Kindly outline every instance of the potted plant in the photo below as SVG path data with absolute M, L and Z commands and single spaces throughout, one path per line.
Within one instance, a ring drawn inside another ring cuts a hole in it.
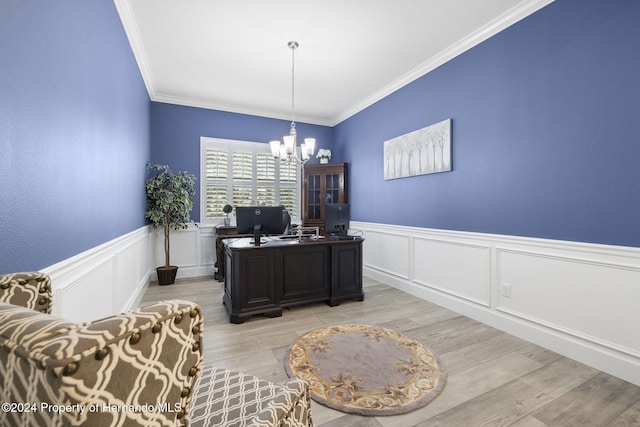
M 319 149 L 319 150 L 316 156 L 319 160 L 320 158 L 320 163 L 324 164 L 328 163 L 328 162 L 331 157 L 331 150 L 327 149 Z
M 229 215 L 232 211 L 233 210 L 233 206 L 229 204 L 226 204 L 223 208 L 223 212 L 224 212 L 226 216 L 224 220 L 224 225 L 226 226 L 230 225 L 230 220 Z
M 170 230 L 186 229 L 188 224 L 192 222 L 190 218 L 190 212 L 193 207 L 193 201 L 191 197 L 196 193 L 194 187 L 196 176 L 184 172 L 174 173 L 168 166 L 149 163 L 146 169 L 155 170 L 156 174 L 148 178 L 146 182 L 147 207 L 145 217 L 149 219 L 155 228 L 162 227 L 164 234 L 165 265 L 156 269 L 160 286 L 174 283 L 178 268 L 170 265 Z

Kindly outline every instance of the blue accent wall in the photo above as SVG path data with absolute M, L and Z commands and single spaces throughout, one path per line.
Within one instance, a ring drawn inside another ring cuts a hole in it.
M 150 159 L 149 122 L 149 98 L 112 0 L 1 0 L 0 8 L 0 273 L 41 269 L 143 226 L 145 203 L 144 187 L 145 163 Z
M 290 121 L 199 108 L 151 102 L 151 124 L 152 158 L 154 162 L 168 165 L 175 171 L 186 171 L 197 176 L 200 174 L 200 137 L 207 137 L 267 143 L 271 140 L 280 140 L 289 133 Z M 299 138 L 316 137 L 316 153 L 319 148 L 333 149 L 333 128 L 296 122 L 296 127 Z M 194 198 L 194 206 L 191 217 L 196 221 L 200 221 L 200 194 L 198 181 L 196 194 Z M 314 156 L 309 163 L 319 162 Z
M 350 163 L 350 197 L 353 220 L 442 229 L 461 230 L 640 247 L 640 2 L 633 0 L 559 0 L 424 76 L 336 126 L 334 143 L 340 156 Z M 435 123 L 452 117 L 453 172 L 383 181 L 383 141 Z

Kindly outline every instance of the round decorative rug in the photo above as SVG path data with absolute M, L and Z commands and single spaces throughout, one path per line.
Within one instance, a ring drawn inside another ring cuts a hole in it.
M 309 382 L 312 399 L 324 405 L 344 412 L 373 416 L 403 414 L 424 406 L 436 397 L 445 386 L 447 375 L 439 359 L 429 348 L 413 338 L 394 330 L 376 326 L 352 324 L 325 327 L 305 334 L 293 344 L 285 361 L 285 369 L 290 377 L 295 377 Z

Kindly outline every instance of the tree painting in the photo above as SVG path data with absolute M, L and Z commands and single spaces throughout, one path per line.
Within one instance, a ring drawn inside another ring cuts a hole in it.
M 387 180 L 419 175 L 451 171 L 451 118 L 443 121 L 389 140 L 384 141 L 384 179 Z

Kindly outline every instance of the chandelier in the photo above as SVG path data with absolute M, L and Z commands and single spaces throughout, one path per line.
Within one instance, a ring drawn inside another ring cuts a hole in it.
M 282 143 L 278 140 L 270 141 L 271 150 L 273 157 L 282 161 L 288 164 L 292 162 L 303 164 L 307 162 L 313 154 L 315 149 L 315 138 L 305 138 L 303 143 L 300 145 L 299 156 L 297 148 L 297 136 L 295 120 L 295 51 L 299 45 L 297 41 L 289 41 L 288 46 L 291 50 L 292 55 L 291 92 L 291 104 L 292 116 L 289 134 L 283 137 Z

